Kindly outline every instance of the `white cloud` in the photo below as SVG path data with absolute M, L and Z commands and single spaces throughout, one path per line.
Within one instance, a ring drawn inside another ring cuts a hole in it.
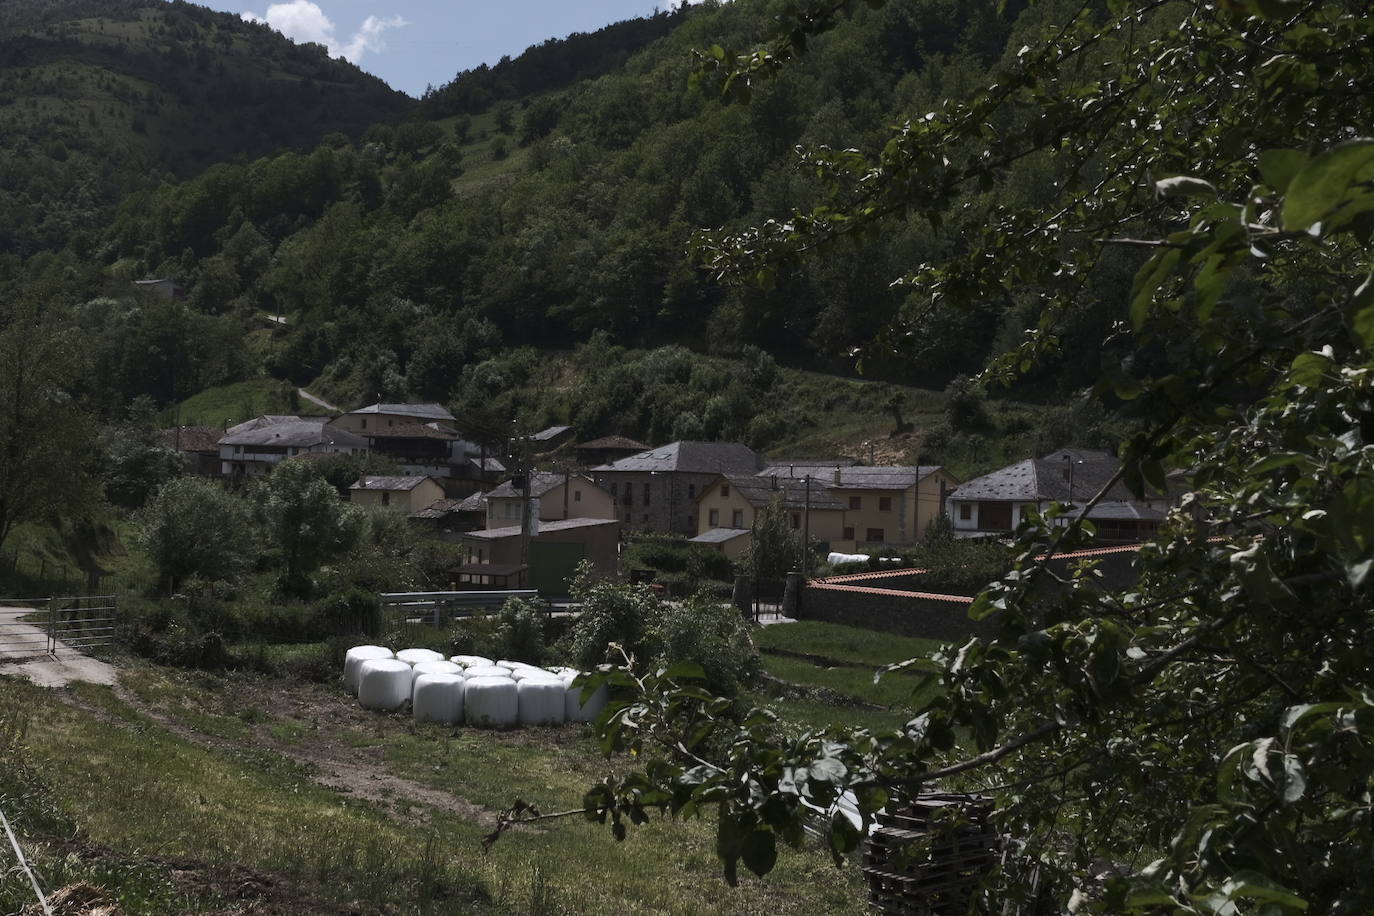
M 355 64 L 368 52 L 376 53 L 386 49 L 381 33 L 390 28 L 397 28 L 410 24 L 400 15 L 383 18 L 368 16 L 355 34 L 343 43 L 337 39 L 334 24 L 317 4 L 308 0 L 290 0 L 290 2 L 274 3 L 268 6 L 265 14 L 261 15 L 251 12 L 242 12 L 242 18 L 250 22 L 265 23 L 297 42 L 312 42 L 324 45 L 332 56 L 340 56 Z

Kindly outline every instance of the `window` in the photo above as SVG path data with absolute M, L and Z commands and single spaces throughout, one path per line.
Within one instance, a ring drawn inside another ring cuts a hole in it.
M 574 490 L 574 494 L 573 501 L 576 502 L 580 502 L 582 494 L 580 490 Z
M 850 510 L 858 510 L 862 508 L 862 497 L 858 496 L 850 496 L 848 500 L 848 506 Z
M 381 503 L 385 506 L 390 504 L 390 493 L 383 491 L 381 494 Z
M 968 521 L 972 519 L 972 503 L 962 502 L 959 505 L 959 516 L 960 520 Z
M 367 422 L 366 418 L 360 418 L 360 428 L 364 430 L 367 428 Z
M 891 511 L 892 505 L 891 497 L 879 497 L 879 510 L 884 512 Z
M 742 509 L 735 509 L 732 513 L 732 527 L 737 528 L 744 528 L 744 514 Z
M 852 527 L 844 527 L 842 531 L 842 539 L 851 541 L 854 540 L 855 534 L 855 529 Z
M 651 500 L 651 484 L 647 482 L 643 484 L 643 503 L 645 507 L 649 507 Z
M 710 509 L 708 516 L 708 522 L 711 528 L 719 527 L 719 509 Z
M 688 483 L 688 498 L 694 498 L 696 494 L 696 488 L 695 484 Z
M 870 528 L 866 530 L 866 541 L 873 543 L 883 543 L 885 532 L 883 528 Z
M 721 486 L 721 495 L 724 497 L 728 497 L 730 494 L 730 489 L 729 484 L 723 483 Z
M 613 482 L 609 484 L 609 490 L 611 497 L 612 495 L 613 500 L 617 498 L 618 492 L 617 494 L 618 487 L 617 483 Z
M 644 523 L 648 523 L 649 519 L 649 517 L 647 513 L 642 515 L 642 522 Z
M 801 521 L 800 514 L 796 513 L 791 513 L 791 527 L 795 530 L 799 529 L 801 525 Z

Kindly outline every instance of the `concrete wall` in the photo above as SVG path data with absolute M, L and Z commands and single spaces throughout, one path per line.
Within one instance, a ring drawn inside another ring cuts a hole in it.
M 989 621 L 971 621 L 967 615 L 972 598 L 899 591 L 889 586 L 896 583 L 873 578 L 862 583 L 842 584 L 808 583 L 803 591 L 797 615 L 801 619 L 823 621 L 908 636 L 948 641 L 962 641 L 973 635 L 990 636 L 995 630 Z

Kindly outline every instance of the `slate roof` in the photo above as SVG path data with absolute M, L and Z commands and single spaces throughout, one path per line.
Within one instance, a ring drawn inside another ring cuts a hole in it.
M 595 468 L 596 471 L 669 472 L 727 474 L 753 474 L 763 467 L 763 457 L 741 443 L 717 442 L 679 441 L 644 451 Z
M 599 451 L 604 450 L 627 450 L 642 451 L 651 449 L 650 445 L 627 437 L 616 435 L 603 437 L 579 444 L 573 447 L 577 450 Z
M 564 531 L 578 528 L 609 525 L 619 525 L 619 521 L 615 519 L 581 518 L 571 518 L 557 521 L 540 521 L 539 526 L 539 533 Z M 492 540 L 515 536 L 521 533 L 521 525 L 472 531 L 463 533 L 463 538 L 476 538 L 484 540 Z
M 799 479 L 810 474 L 814 483 L 819 481 L 838 489 L 889 490 L 904 490 L 915 485 L 937 470 L 941 470 L 941 466 L 859 466 L 818 468 L 800 465 L 791 468 L 778 466 L 769 467 L 756 476 L 765 477 L 775 474 Z
M 775 488 L 773 479 L 765 474 L 758 476 L 729 476 L 726 481 L 752 506 L 760 508 L 768 505 L 777 494 L 781 494 L 783 507 L 789 509 L 804 509 L 808 503 L 806 482 L 802 479 L 777 476 Z M 843 510 L 845 505 L 824 482 L 814 479 L 810 483 L 809 505 L 812 510 Z M 717 489 L 718 485 L 704 489 L 702 496 Z
M 352 411 L 353 414 L 382 414 L 413 417 L 425 420 L 440 420 L 455 421 L 454 417 L 446 408 L 436 403 L 406 404 L 390 404 L 378 403 Z
M 422 482 L 431 478 L 424 476 L 365 476 L 351 485 L 350 490 L 405 491 L 412 490 Z
M 706 544 L 723 543 L 734 539 L 738 537 L 751 534 L 749 529 L 726 528 L 714 528 L 687 540 L 691 543 L 701 543 Z
M 483 495 L 478 493 L 463 499 L 454 499 L 446 498 L 437 500 L 428 506 L 410 514 L 410 518 L 433 519 L 439 519 L 452 514 L 471 512 L 485 512 L 485 505 Z
M 1062 449 L 1039 459 L 1026 459 L 961 484 L 949 497 L 954 500 L 1013 501 L 1031 501 L 1048 500 L 1068 502 L 1072 499 L 1085 501 L 1095 495 L 1115 473 L 1119 465 L 1117 459 L 1104 451 Z M 1124 484 L 1117 482 L 1103 498 L 1116 502 L 1130 502 L 1131 496 Z M 1070 462 L 1072 462 L 1072 494 L 1070 494 Z
M 363 434 L 370 438 L 376 439 L 383 438 L 413 438 L 447 440 L 449 441 L 458 439 L 457 433 L 434 424 L 408 423 L 399 426 L 382 428 L 374 430 L 367 430 Z
M 274 417 L 260 417 L 231 428 L 219 441 L 220 445 L 242 446 L 309 447 L 326 444 L 362 449 L 367 448 L 367 439 L 340 428 L 327 426 L 325 418 Z M 270 421 L 258 425 L 258 421 Z
M 530 495 L 534 498 L 540 497 L 564 483 L 565 479 L 564 475 L 559 473 L 542 471 L 536 471 L 531 475 L 530 484 Z M 485 494 L 489 498 L 523 498 L 523 490 L 515 487 L 511 480 L 507 480 Z M 571 480 L 578 480 L 582 475 L 572 475 Z
M 552 426 L 533 434 L 528 437 L 531 441 L 540 442 L 545 442 L 556 438 L 570 431 L 573 427 L 565 425 L 560 426 Z
M 469 463 L 479 470 L 485 472 L 489 472 L 500 473 L 506 470 L 504 464 L 498 459 L 494 457 L 488 457 L 484 459 L 474 458 L 469 458 Z
M 809 472 L 814 477 L 822 470 L 832 470 L 836 467 L 845 468 L 859 466 L 859 460 L 847 457 L 838 457 L 827 459 L 808 458 L 798 459 L 768 459 L 765 464 L 770 468 L 795 468 L 802 469 L 802 476 Z

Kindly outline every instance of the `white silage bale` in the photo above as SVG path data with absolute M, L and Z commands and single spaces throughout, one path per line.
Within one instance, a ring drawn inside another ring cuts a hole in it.
M 531 667 L 523 667 L 512 670 L 510 676 L 518 682 L 522 680 L 530 678 L 557 679 L 558 676 L 547 670 Z
M 604 684 L 597 688 L 584 703 L 582 699 L 584 687 L 572 685 L 573 677 L 565 677 L 562 682 L 564 685 L 565 717 L 567 721 L 584 723 L 594 721 L 607 704 L 609 697 L 608 687 Z
M 494 665 L 492 666 L 473 666 L 465 670 L 465 676 L 469 678 L 480 677 L 494 677 L 509 678 L 511 673 L 510 669 Z
M 369 645 L 351 647 L 346 654 L 344 672 L 344 680 L 347 690 L 353 695 L 357 696 L 359 672 L 363 662 L 370 659 L 390 659 L 395 657 L 390 649 L 384 647 Z
M 412 667 L 413 683 L 420 676 L 424 674 L 449 674 L 463 676 L 463 668 L 455 663 L 445 660 L 439 661 L 425 661 L 417 663 Z
M 358 700 L 364 708 L 381 711 L 393 711 L 401 708 L 411 698 L 412 678 L 411 666 L 403 661 L 392 659 L 372 659 L 364 662 L 360 668 Z
M 501 677 L 471 677 L 464 680 L 464 692 L 465 716 L 470 725 L 485 727 L 505 728 L 515 726 L 519 720 L 519 702 L 517 685 L 512 679 Z
M 480 667 L 489 667 L 494 665 L 493 660 L 485 657 L 470 655 L 455 655 L 450 657 L 450 660 L 461 665 L 465 668 Z
M 560 678 L 568 676 L 575 676 L 580 673 L 576 668 L 564 666 L 554 666 L 546 669 Z
M 458 674 L 433 672 L 420 674 L 415 680 L 412 705 L 414 719 L 418 721 L 440 722 L 446 724 L 458 724 L 463 721 L 464 713 L 465 679 Z
M 441 661 L 446 659 L 443 654 L 433 650 L 421 648 L 411 648 L 401 650 L 396 653 L 396 658 L 413 666 L 421 661 Z
M 518 705 L 519 720 L 521 725 L 553 725 L 562 724 L 565 720 L 565 688 L 561 680 L 553 677 L 529 677 L 517 681 Z

